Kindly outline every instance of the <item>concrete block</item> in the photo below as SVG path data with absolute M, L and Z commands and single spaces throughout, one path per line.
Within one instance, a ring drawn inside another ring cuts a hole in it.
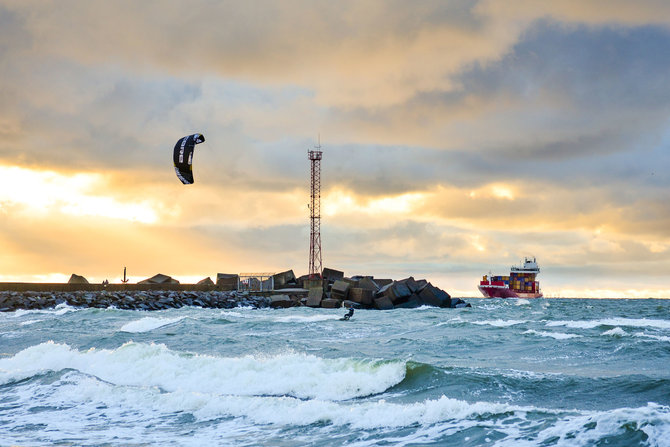
M 273 275 L 274 288 L 279 289 L 292 286 L 296 284 L 296 278 L 292 269 L 287 271 L 283 272 Z
M 342 301 L 338 299 L 330 298 L 326 298 L 321 301 L 321 307 L 324 308 L 340 308 L 342 305 Z
M 310 307 L 320 307 L 324 295 L 322 287 L 317 287 L 309 289 L 306 305 Z
M 274 308 L 283 308 L 294 307 L 295 303 L 290 297 L 289 295 L 281 294 L 276 295 L 272 295 L 270 298 L 270 306 Z
M 359 287 L 358 288 L 371 290 L 375 292 L 381 287 L 372 279 L 368 277 L 367 277 L 360 279 L 357 283 L 355 287 Z
M 349 290 L 349 299 L 357 303 L 367 305 L 371 305 L 373 302 L 373 291 L 369 289 L 356 287 Z
M 333 269 L 328 268 L 324 268 L 322 272 L 322 276 L 324 280 L 332 282 L 339 280 L 344 278 L 344 272 Z
M 393 304 L 390 299 L 386 296 L 382 296 L 374 299 L 374 303 L 376 308 L 382 310 L 388 310 L 393 309 Z
M 427 305 L 446 308 L 451 307 L 451 299 L 448 293 L 445 292 L 440 289 L 433 286 L 432 284 L 428 283 L 428 285 L 421 290 L 418 294 L 418 296 L 422 303 Z
M 392 283 L 393 283 L 393 280 L 391 279 L 375 279 L 374 281 L 380 288 Z

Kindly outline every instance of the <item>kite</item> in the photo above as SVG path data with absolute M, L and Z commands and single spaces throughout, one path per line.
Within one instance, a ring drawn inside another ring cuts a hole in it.
M 192 168 L 193 154 L 195 145 L 205 141 L 204 135 L 197 133 L 192 135 L 181 138 L 176 144 L 174 148 L 173 158 L 176 174 L 183 184 L 193 184 L 194 182 Z

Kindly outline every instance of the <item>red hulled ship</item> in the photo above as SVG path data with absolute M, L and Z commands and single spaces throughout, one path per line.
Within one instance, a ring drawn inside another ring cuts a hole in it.
M 540 271 L 535 258 L 526 257 L 522 266 L 512 266 L 509 276 L 500 276 L 484 275 L 478 287 L 481 293 L 487 298 L 541 298 L 543 295 L 540 288 L 539 281 L 536 281 L 536 276 Z

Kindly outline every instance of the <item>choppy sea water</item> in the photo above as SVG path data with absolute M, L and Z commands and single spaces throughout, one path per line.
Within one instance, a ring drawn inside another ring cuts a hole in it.
M 339 321 L 345 310 L 299 308 L 275 310 L 186 308 L 155 312 L 59 307 L 49 310 L 0 313 L 0 445 L 151 446 L 239 445 L 244 446 L 368 446 L 441 445 L 470 446 L 670 446 L 670 300 L 497 300 L 469 299 L 472 309 L 358 310 L 350 321 Z

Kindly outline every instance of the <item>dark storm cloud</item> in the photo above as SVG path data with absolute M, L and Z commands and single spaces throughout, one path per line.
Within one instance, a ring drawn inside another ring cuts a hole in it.
M 641 186 L 657 164 L 668 160 L 667 139 L 670 114 L 670 54 L 670 30 L 659 27 L 634 28 L 569 26 L 544 20 L 537 22 L 499 62 L 474 65 L 455 77 L 460 89 L 446 92 L 433 91 L 421 93 L 403 106 L 388 109 L 339 111 L 338 115 L 343 121 L 349 112 L 352 121 L 367 122 L 374 127 L 390 127 L 403 115 L 409 128 L 423 126 L 416 120 L 426 118 L 433 137 L 444 131 L 444 141 L 433 141 L 434 150 L 415 147 L 411 149 L 362 146 L 355 148 L 340 147 L 346 167 L 342 180 L 369 191 L 368 183 L 380 187 L 383 183 L 390 191 L 418 188 L 425 184 L 443 181 L 463 184 L 523 178 L 559 182 L 569 179 L 577 184 L 588 184 L 593 182 L 616 183 L 623 179 Z M 459 143 L 459 131 L 453 124 L 461 121 L 470 132 L 468 143 Z M 470 119 L 464 121 L 459 114 L 473 102 L 478 105 Z M 383 182 L 370 182 L 377 174 Z M 345 172 L 353 172 L 350 179 Z

